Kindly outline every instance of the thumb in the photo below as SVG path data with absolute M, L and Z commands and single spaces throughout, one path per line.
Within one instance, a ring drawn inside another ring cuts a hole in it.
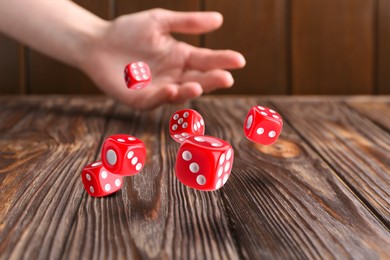
M 220 13 L 216 12 L 179 12 L 162 9 L 152 10 L 152 15 L 162 27 L 163 31 L 167 32 L 171 32 L 189 34 L 199 34 L 209 32 L 214 30 L 218 28 L 222 25 L 223 21 L 223 17 Z

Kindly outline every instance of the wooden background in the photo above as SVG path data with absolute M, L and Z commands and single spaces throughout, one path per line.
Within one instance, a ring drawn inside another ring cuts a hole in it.
M 196 45 L 212 48 L 230 48 L 244 53 L 248 63 L 246 69 L 234 72 L 236 87 L 223 93 L 251 94 L 390 94 L 390 0 L 293 0 L 244 0 L 239 2 L 231 0 L 104 0 L 97 1 L 89 0 L 75 1 L 105 19 L 112 19 L 119 15 L 157 7 L 178 10 L 211 10 L 220 11 L 225 17 L 224 27 L 216 32 L 205 36 L 195 37 L 179 37 Z M 47 94 L 51 93 L 68 94 L 98 93 L 98 91 L 87 77 L 74 69 L 47 58 L 12 40 L 0 35 L 0 94 Z

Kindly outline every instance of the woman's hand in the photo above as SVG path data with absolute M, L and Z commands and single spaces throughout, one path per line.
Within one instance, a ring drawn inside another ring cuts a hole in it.
M 230 73 L 225 69 L 236 69 L 245 66 L 245 59 L 241 54 L 230 50 L 213 50 L 195 47 L 183 42 L 176 41 L 169 33 L 199 34 L 213 31 L 222 25 L 222 17 L 219 13 L 211 12 L 177 12 L 160 9 L 154 9 L 148 11 L 122 16 L 106 24 L 88 49 L 84 60 L 80 66 L 94 81 L 103 91 L 124 103 L 134 108 L 143 110 L 153 108 L 167 102 L 181 103 L 199 96 L 204 92 L 209 92 L 219 88 L 225 88 L 233 85 L 233 79 Z M 127 88 L 123 76 L 124 65 L 132 61 L 144 61 L 151 67 L 152 81 L 148 87 L 140 90 L 131 90 Z

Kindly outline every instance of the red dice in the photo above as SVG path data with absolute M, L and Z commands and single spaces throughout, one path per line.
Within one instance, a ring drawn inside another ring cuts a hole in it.
M 103 145 L 101 158 L 104 167 L 111 172 L 117 174 L 121 175 L 126 176 L 134 175 L 139 173 L 143 167 L 146 159 L 146 151 L 145 144 L 139 139 L 133 136 L 124 134 L 117 134 L 111 136 L 107 138 Z
M 141 89 L 145 87 L 150 83 L 151 79 L 151 74 L 149 66 L 144 62 L 140 61 L 136 61 L 138 62 L 133 62 L 125 66 L 124 72 L 124 76 L 127 87 L 131 89 Z
M 186 109 L 175 112 L 171 117 L 169 126 L 170 130 L 170 134 L 173 139 L 177 142 L 181 143 L 185 140 L 192 135 L 203 135 L 205 131 L 205 126 L 203 117 L 196 111 L 191 109 Z
M 198 190 L 207 191 L 212 191 L 221 188 L 227 181 L 230 175 L 233 163 L 234 155 L 234 151 L 229 143 L 216 137 L 195 135 L 197 136 L 189 136 L 181 145 L 177 155 L 175 169 L 177 178 L 185 185 Z
M 83 184 L 88 194 L 94 197 L 100 197 L 109 195 L 121 189 L 122 185 L 122 176 L 114 174 L 105 169 L 100 161 L 88 165 L 84 168 L 81 174 Z
M 281 132 L 283 124 L 282 118 L 278 113 L 271 109 L 261 106 L 255 106 L 250 109 L 247 115 L 244 124 L 244 132 L 247 138 L 252 141 L 261 144 L 266 145 L 270 145 L 274 143 L 278 138 Z

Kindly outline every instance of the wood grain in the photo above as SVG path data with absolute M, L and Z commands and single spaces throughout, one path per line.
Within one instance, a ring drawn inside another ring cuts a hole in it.
M 390 173 L 390 135 L 389 131 L 385 131 L 380 127 L 364 116 L 340 102 L 326 102 L 310 101 L 308 102 L 277 102 L 275 103 L 286 119 L 315 150 L 337 173 L 338 175 L 348 186 L 384 223 L 388 227 L 390 227 L 390 214 L 389 210 L 390 204 L 389 197 Z M 389 112 L 388 108 L 384 115 Z
M 205 0 L 205 10 L 218 11 L 222 13 L 224 17 L 224 24 L 222 28 L 215 32 L 205 36 L 205 47 L 216 49 L 231 49 L 239 51 L 245 56 L 247 63 L 245 69 L 233 72 L 236 87 L 228 90 L 224 90 L 219 92 L 241 94 L 289 94 L 289 29 L 287 25 L 289 21 L 288 6 L 288 1 L 280 0 L 282 1 L 265 0 L 261 1 L 251 0 L 247 0 L 239 2 L 231 0 L 218 1 L 212 0 Z
M 36 94 L 91 94 L 102 93 L 91 80 L 87 76 L 77 69 L 64 64 L 30 49 L 29 57 L 30 61 L 29 66 L 30 89 L 31 93 Z M 112 19 L 112 7 L 111 0 L 98 1 L 98 2 L 90 0 L 75 0 L 76 3 L 105 19 Z
M 364 99 L 356 100 L 356 98 L 351 98 L 347 100 L 347 104 L 357 111 L 388 131 L 390 131 L 390 97 L 381 96 L 383 97 L 383 101 L 375 100 L 371 100 Z
M 83 196 L 80 208 L 65 250 L 65 258 L 87 259 L 106 258 L 179 259 L 234 259 L 238 257 L 227 223 L 219 193 L 202 193 L 183 186 L 176 178 L 172 167 L 175 161 L 178 145 L 169 136 L 167 125 L 168 119 L 175 110 L 171 108 L 157 110 L 147 115 L 132 112 L 120 106 L 109 123 L 106 135 L 117 133 L 127 133 L 138 137 L 145 142 L 147 149 L 147 159 L 144 170 L 141 174 L 125 179 L 123 188 L 117 195 L 104 199 L 96 200 L 87 195 Z M 96 248 L 104 248 L 101 250 L 92 250 Z
M 141 113 L 117 104 L 113 100 L 100 97 L 51 97 L 0 98 L 0 203 L 0 259 L 11 259 L 254 259 L 275 258 L 279 259 L 338 258 L 385 259 L 390 258 L 390 234 L 386 217 L 386 193 L 389 189 L 388 129 L 370 114 L 364 115 L 353 105 L 358 101 L 327 98 L 308 99 L 265 98 L 229 97 L 205 97 L 181 106 L 167 105 L 153 111 Z M 195 191 L 181 184 L 175 176 L 174 165 L 179 145 L 169 137 L 168 122 L 173 112 L 185 107 L 197 109 L 205 117 L 206 133 L 229 141 L 235 150 L 235 161 L 229 182 L 220 190 L 213 192 Z M 79 174 L 83 166 L 100 158 L 101 145 L 105 137 L 118 133 L 130 134 L 141 138 L 147 146 L 147 158 L 144 170 L 138 175 L 125 178 L 123 188 L 116 194 L 102 198 L 92 198 L 84 191 Z M 285 120 L 283 133 L 274 146 L 262 146 L 249 142 L 242 134 L 243 121 L 249 107 L 260 104 L 278 109 Z M 365 103 L 389 103 L 386 98 L 372 98 Z M 361 189 L 352 186 L 360 182 Z
M 378 55 L 378 90 L 378 94 L 390 94 L 390 41 L 390 2 L 386 0 L 378 0 L 378 47 L 377 53 Z
M 16 42 L 0 34 L 0 72 L 0 94 L 20 94 L 24 93 L 24 87 L 22 84 L 24 75 L 21 75 L 21 70 L 23 65 L 22 60 L 20 56 L 22 47 Z
M 80 198 L 84 193 L 81 187 L 79 174 L 83 166 L 94 159 L 104 130 L 108 113 L 113 104 L 112 100 L 99 98 L 91 99 L 87 104 L 83 98 L 68 99 L 61 98 L 13 99 L 9 101 L 5 98 L 1 98 L 1 104 L 0 118 L 2 123 L 0 127 L 0 156 L 1 160 L 0 175 L 0 250 L 2 259 L 14 259 L 27 258 L 41 259 L 58 258 L 61 254 L 69 232 L 74 215 L 80 204 Z
M 292 17 L 291 22 L 292 30 L 291 34 L 292 40 L 292 94 L 373 94 L 374 82 L 375 43 L 374 38 L 375 0 L 347 0 L 343 1 L 331 0 L 312 1 L 308 0 L 298 0 L 291 3 Z
M 389 233 L 340 180 L 335 173 L 299 135 L 285 122 L 282 134 L 278 142 L 273 146 L 267 147 L 253 144 L 243 137 L 242 126 L 247 110 L 254 105 L 270 105 L 263 99 L 240 99 L 236 97 L 229 99 L 208 99 L 195 104 L 195 108 L 204 115 L 208 133 L 230 141 L 235 149 L 235 159 L 232 176 L 227 184 L 221 191 L 232 230 L 244 258 L 253 259 L 275 258 L 279 259 L 352 258 L 361 258 L 369 259 L 381 256 L 389 256 L 390 252 L 387 245 L 390 241 Z M 291 118 L 282 111 L 282 117 Z

